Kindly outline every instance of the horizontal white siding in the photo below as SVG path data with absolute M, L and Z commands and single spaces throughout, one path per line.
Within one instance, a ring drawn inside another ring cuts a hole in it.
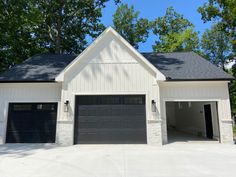
M 61 84 L 57 83 L 0 83 L 0 95 L 1 101 L 7 100 L 10 101 L 24 101 L 31 100 L 31 101 L 35 99 L 40 100 L 50 99 L 51 100 L 60 100 L 61 86 Z
M 207 81 L 203 82 L 163 82 L 161 85 L 161 95 L 163 99 L 213 99 L 227 99 L 229 98 L 228 89 L 228 82 L 224 82 L 218 81 L 219 82 L 210 81 Z
M 61 84 L 57 83 L 0 83 L 0 144 L 5 142 L 5 138 L 6 126 L 8 110 L 8 106 L 10 102 L 60 102 L 61 94 Z

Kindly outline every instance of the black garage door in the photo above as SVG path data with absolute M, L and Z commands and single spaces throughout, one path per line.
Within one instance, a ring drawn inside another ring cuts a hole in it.
M 75 131 L 74 142 L 76 144 L 116 144 L 129 143 L 127 144 L 138 143 L 146 143 L 146 124 L 145 101 L 145 96 L 141 95 L 108 95 L 106 96 L 77 96 L 76 99 Z
M 7 129 L 6 143 L 51 143 L 55 142 L 56 125 L 57 111 L 57 103 L 10 103 L 9 106 Z

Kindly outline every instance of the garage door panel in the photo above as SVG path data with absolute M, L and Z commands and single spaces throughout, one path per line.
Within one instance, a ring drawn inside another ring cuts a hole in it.
M 129 131 L 125 130 L 103 129 L 99 129 L 101 130 L 96 130 L 87 132 L 86 130 L 80 132 L 81 134 L 81 135 L 78 140 L 80 144 L 87 144 L 89 139 L 90 144 L 91 143 L 106 144 L 108 143 L 109 145 L 110 143 L 115 144 L 123 144 L 125 143 L 130 144 L 143 143 L 141 140 L 140 142 L 140 138 L 145 139 L 146 139 L 145 132 L 142 131 L 144 130 L 131 130 Z
M 57 111 L 57 103 L 10 103 L 9 106 L 8 122 L 7 127 L 7 132 L 6 143 L 51 143 L 55 142 L 56 125 Z
M 115 96 L 78 96 L 76 99 L 76 105 L 75 128 L 75 143 L 85 144 L 102 143 L 146 143 L 146 123 L 145 100 L 145 96 L 139 95 L 130 96 L 124 95 L 117 95 Z
M 18 132 L 18 131 L 16 132 L 12 132 L 8 134 L 8 142 L 6 143 L 46 143 L 54 143 L 54 135 L 53 137 L 52 132 L 41 132 L 35 133 L 35 131 Z
M 92 115 L 98 116 L 102 116 L 119 115 L 145 115 L 145 107 L 142 105 L 80 105 L 79 108 L 79 116 L 94 116 Z
M 102 116 L 97 117 L 93 116 L 92 117 L 88 116 L 80 116 L 81 121 L 79 121 L 79 123 L 78 127 L 81 128 L 99 128 L 103 127 L 114 128 L 129 128 L 127 127 L 136 128 L 143 128 L 143 127 L 146 122 L 147 121 L 143 120 L 143 116 L 137 116 L 134 118 L 133 118 L 130 116 L 122 116 L 122 118 L 119 116 L 104 117 Z
M 49 129 L 55 129 L 56 120 L 44 119 L 40 120 L 36 120 L 31 117 L 33 119 L 28 118 L 22 121 L 20 120 L 15 120 L 11 122 L 9 122 L 9 126 L 8 127 L 12 129 L 14 131 L 22 129 L 23 130 L 28 130 L 28 131 L 32 130 L 32 131 L 36 130 L 43 131 Z M 23 117 L 22 119 L 24 119 Z

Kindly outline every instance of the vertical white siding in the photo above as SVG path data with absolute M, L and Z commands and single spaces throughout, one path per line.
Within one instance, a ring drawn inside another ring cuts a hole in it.
M 8 106 L 10 102 L 60 102 L 61 94 L 61 84 L 57 83 L 1 83 L 0 86 L 0 144 L 4 143 L 5 139 L 6 125 L 7 122 Z
M 79 63 L 77 63 L 65 74 L 64 78 L 62 94 L 62 101 L 69 100 L 71 108 L 71 112 L 69 115 L 62 112 L 63 116 L 62 115 L 61 120 L 73 120 L 74 112 L 74 101 L 75 95 L 88 94 L 145 94 L 147 97 L 147 106 L 150 107 L 150 99 L 157 99 L 157 97 L 159 90 L 158 86 L 155 82 L 155 74 L 147 68 L 142 65 L 138 60 L 127 48 L 127 47 L 118 40 L 110 35 L 105 36 L 101 44 L 96 47 L 92 52 L 83 59 L 81 59 Z M 150 115 L 149 108 L 147 114 Z
M 143 94 L 147 95 L 148 101 L 150 96 L 154 96 L 155 92 L 159 92 L 153 85 L 154 81 L 154 77 L 150 76 L 150 75 L 140 64 L 136 63 L 134 64 L 88 64 L 74 79 L 67 83 L 67 89 L 63 95 L 66 96 L 62 99 L 64 100 L 68 99 L 73 105 L 73 100 L 75 95 L 86 94 Z M 150 100 L 146 104 L 149 105 Z
M 84 58 L 81 58 L 79 62 L 74 65 L 64 76 L 64 81 L 62 84 L 62 105 L 67 99 L 70 103 L 69 113 L 61 112 L 59 127 L 67 127 L 63 125 L 71 126 L 62 132 L 58 132 L 58 141 L 63 141 L 66 139 L 72 141 L 71 136 L 73 133 L 73 129 L 75 101 L 75 95 L 98 95 L 107 94 L 111 95 L 118 94 L 139 94 L 146 95 L 146 110 L 147 120 L 151 120 L 155 118 L 156 115 L 152 114 L 151 109 L 151 99 L 156 100 L 158 109 L 160 107 L 158 99 L 159 91 L 159 87 L 155 80 L 156 80 L 156 74 L 148 68 L 143 65 L 120 41 L 108 35 L 103 40 L 103 42 L 99 45 Z M 68 136 L 63 138 L 66 134 Z

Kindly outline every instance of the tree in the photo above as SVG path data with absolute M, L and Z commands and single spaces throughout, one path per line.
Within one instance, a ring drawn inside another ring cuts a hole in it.
M 9 0 L 10 1 L 4 0 L 6 1 L 0 1 L 0 12 L 1 10 L 0 17 L 0 72 L 7 69 L 14 64 L 22 62 L 24 59 L 40 51 L 40 50 L 32 36 L 35 24 L 34 23 L 34 14 L 32 10 L 32 4 L 26 0 L 21 0 L 17 1 Z
M 230 38 L 232 40 L 230 40 L 234 54 L 235 56 L 236 48 L 236 0 L 227 0 L 221 1 L 223 0 L 208 0 L 203 6 L 198 8 L 198 12 L 202 14 L 202 20 L 205 22 L 212 21 L 216 21 L 219 25 L 221 30 L 225 32 Z M 235 79 L 230 85 L 230 95 L 232 107 L 232 112 L 235 116 L 236 114 L 236 86 Z M 235 65 L 232 69 L 233 76 L 236 78 L 236 67 Z
M 235 118 L 236 114 L 236 80 L 233 80 L 232 83 L 231 82 L 229 89 L 230 87 L 230 95 L 231 107 L 232 111 L 231 109 L 233 115 L 234 115 Z M 231 72 L 235 79 L 236 77 L 236 65 L 233 65 L 232 70 L 231 68 Z
M 203 51 L 204 56 L 208 59 L 213 63 L 219 66 L 224 70 L 225 70 L 225 65 L 232 57 L 232 47 L 230 43 L 230 39 L 228 35 L 223 31 L 219 28 L 218 24 L 215 24 L 215 25 L 210 28 L 212 29 L 207 29 L 202 36 L 201 43 L 202 53 Z
M 105 3 L 109 0 L 92 0 L 88 1 L 74 0 L 75 1 L 67 0 L 37 0 L 36 6 L 39 13 L 41 11 L 39 18 L 41 22 L 39 25 L 38 31 L 37 29 L 35 35 L 39 40 L 40 38 L 39 44 L 44 48 L 48 48 L 50 52 L 57 53 L 79 53 L 86 47 L 87 43 L 86 36 L 89 36 L 93 38 L 97 37 L 104 29 L 104 25 L 100 22 L 100 18 L 102 15 L 101 8 L 105 7 Z
M 231 37 L 231 44 L 232 42 L 234 52 L 236 52 L 236 0 L 223 0 L 225 1 L 219 0 L 209 0 L 201 7 L 199 7 L 198 12 L 201 13 L 202 17 L 202 20 L 205 22 L 213 20 L 217 21 L 223 30 L 227 32 Z
M 168 9 L 167 7 L 166 14 L 162 17 L 158 17 L 154 22 L 154 27 L 153 32 L 156 36 L 157 34 L 158 39 L 153 47 L 153 50 L 157 52 L 165 52 L 184 51 L 189 51 L 196 50 L 198 46 L 198 33 L 194 31 L 194 25 L 188 20 L 183 17 L 183 15 L 179 14 L 178 13 L 174 11 L 173 7 L 169 7 Z
M 100 20 L 102 14 L 101 10 L 105 7 L 105 3 L 109 0 L 90 0 L 88 1 L 76 0 L 11 0 L 2 0 L 0 3 L 0 57 L 1 61 L 0 66 L 0 71 L 6 69 L 10 66 L 21 62 L 28 57 L 40 52 L 63 53 L 80 53 L 86 46 L 88 37 L 94 38 L 98 36 L 104 28 L 104 27 Z M 119 0 L 114 0 L 117 4 Z
M 139 14 L 141 14 L 137 11 L 134 11 L 134 7 L 133 6 L 129 7 L 128 6 L 127 4 L 121 4 L 117 9 L 115 13 L 114 15 L 113 13 L 113 21 L 114 27 L 116 30 L 118 32 L 133 46 L 138 49 L 139 46 L 137 45 L 141 42 L 143 43 L 147 40 L 150 28 L 151 28 L 151 24 L 147 19 L 143 18 L 139 18 Z

